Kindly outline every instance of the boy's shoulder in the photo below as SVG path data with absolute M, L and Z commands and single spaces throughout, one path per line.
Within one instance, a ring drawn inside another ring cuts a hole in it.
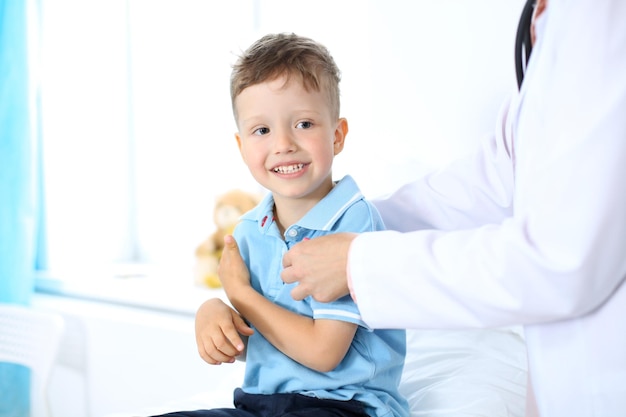
M 333 192 L 350 197 L 345 199 L 344 211 L 338 219 L 338 222 L 345 223 L 350 223 L 354 221 L 358 222 L 362 225 L 354 232 L 362 232 L 378 230 L 383 230 L 385 227 L 381 216 L 378 210 L 372 202 L 365 198 L 358 186 L 352 177 L 347 176 L 338 182 Z
M 354 179 L 347 174 L 342 180 L 337 181 L 331 191 L 303 216 L 298 222 L 298 226 L 306 229 L 319 231 L 323 234 L 339 232 L 362 232 L 380 230 L 385 227 L 381 217 L 374 205 L 365 199 Z

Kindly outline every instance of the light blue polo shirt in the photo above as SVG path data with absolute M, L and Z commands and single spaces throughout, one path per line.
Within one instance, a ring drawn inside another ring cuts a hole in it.
M 352 343 L 344 359 L 334 370 L 324 373 L 313 370 L 291 359 L 273 346 L 257 331 L 249 338 L 244 382 L 242 388 L 246 393 L 254 394 L 295 393 L 327 399 L 346 400 L 354 399 L 363 402 L 370 416 L 409 416 L 408 404 L 398 391 L 406 351 L 404 330 L 370 330 L 362 321 L 357 306 L 349 296 L 330 303 L 320 303 L 309 297 L 301 301 L 295 301 L 290 294 L 294 284 L 284 284 L 280 277 L 283 255 L 292 246 L 305 238 L 312 238 L 336 232 L 366 232 L 383 229 L 384 225 L 380 215 L 372 204 L 366 201 L 352 178 L 348 175 L 335 185 L 331 192 L 295 224 L 289 227 L 282 237 L 273 218 L 274 200 L 269 193 L 257 207 L 244 215 L 234 233 L 242 255 L 250 271 L 252 287 L 275 303 L 289 310 L 308 317 L 339 320 L 355 323 L 359 326 Z M 383 276 L 380 285 L 385 285 Z

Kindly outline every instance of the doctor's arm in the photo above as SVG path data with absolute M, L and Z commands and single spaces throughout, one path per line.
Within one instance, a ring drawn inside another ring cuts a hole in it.
M 424 328 L 479 327 L 543 323 L 583 316 L 597 310 L 623 286 L 626 275 L 626 195 L 622 182 L 626 175 L 626 124 L 623 117 L 626 111 L 626 29 L 621 19 L 626 11 L 626 2 L 612 1 L 600 7 L 592 1 L 551 5 L 548 24 L 533 53 L 522 89 L 523 99 L 516 114 L 515 181 L 515 210 L 511 216 L 498 223 L 457 230 L 419 230 L 408 233 L 385 232 L 361 235 L 351 243 L 350 270 L 362 317 L 371 327 L 399 326 Z M 380 286 L 380 275 L 390 276 L 394 285 Z

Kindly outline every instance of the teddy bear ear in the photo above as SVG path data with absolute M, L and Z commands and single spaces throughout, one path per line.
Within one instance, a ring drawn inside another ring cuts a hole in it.
M 246 212 L 250 210 L 260 203 L 264 196 L 262 194 L 258 193 L 247 192 L 242 190 L 233 190 L 225 196 L 225 200 L 231 200 L 230 204 L 234 205 L 240 208 L 241 212 Z

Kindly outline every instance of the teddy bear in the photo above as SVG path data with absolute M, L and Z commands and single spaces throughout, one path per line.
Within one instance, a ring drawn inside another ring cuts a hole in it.
M 260 202 L 260 196 L 255 194 L 236 189 L 227 192 L 217 197 L 215 204 L 213 215 L 214 224 L 217 229 L 210 235 L 196 248 L 195 255 L 195 265 L 194 272 L 196 284 L 206 286 L 210 288 L 218 288 L 222 286 L 217 274 L 217 269 L 223 248 L 224 244 L 223 240 L 224 236 L 232 233 L 241 216 L 248 211 L 255 207 Z

